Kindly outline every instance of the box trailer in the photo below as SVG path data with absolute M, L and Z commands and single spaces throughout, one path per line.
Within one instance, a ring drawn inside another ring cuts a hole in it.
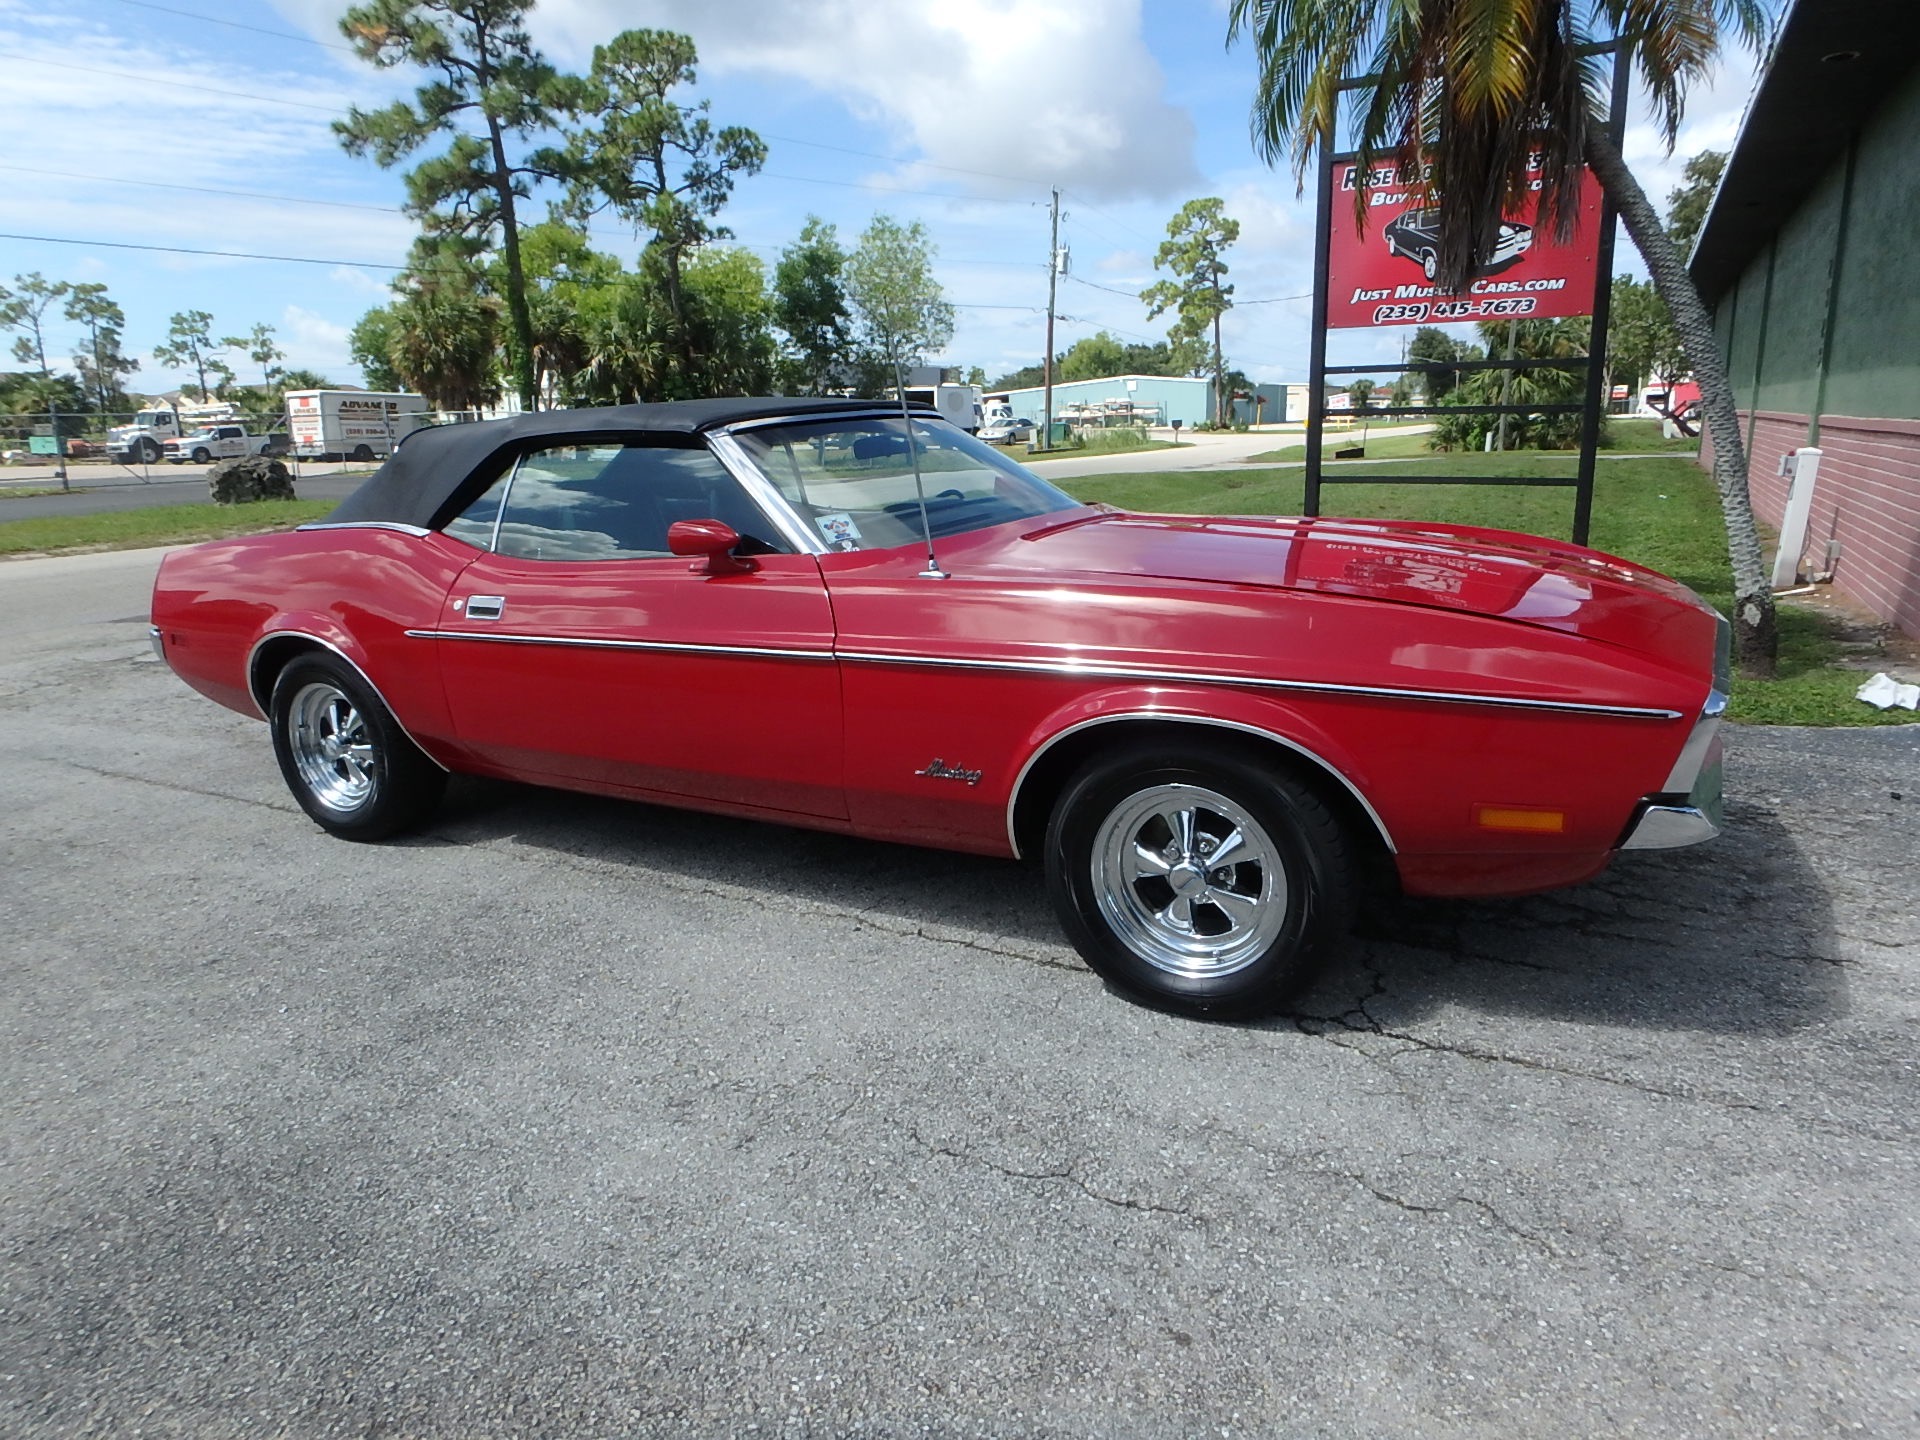
M 288 391 L 286 399 L 292 453 L 303 459 L 335 458 L 367 461 L 385 457 L 413 430 L 430 423 L 427 398 L 418 394 L 335 390 Z

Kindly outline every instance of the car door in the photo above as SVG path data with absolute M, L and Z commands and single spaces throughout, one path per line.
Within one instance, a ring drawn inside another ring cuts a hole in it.
M 794 815 L 843 818 L 840 685 L 830 608 L 816 559 L 792 550 L 710 451 L 619 437 L 531 448 L 444 530 L 481 551 L 449 594 L 436 638 L 455 733 L 478 758 L 508 773 Z M 741 533 L 748 568 L 715 567 L 668 553 L 666 531 L 675 519 L 721 519 Z

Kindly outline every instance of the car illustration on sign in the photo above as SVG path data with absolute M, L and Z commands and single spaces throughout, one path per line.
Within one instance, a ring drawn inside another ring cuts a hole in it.
M 1236 1016 L 1272 1010 L 1343 930 L 1370 882 L 1429 897 L 1516 894 L 1586 881 L 1623 849 L 1685 845 L 1717 834 L 1727 623 L 1681 584 L 1602 552 L 1515 533 L 1410 522 L 1138 514 L 1077 501 L 940 418 L 856 400 L 738 399 L 549 412 L 419 431 L 325 522 L 168 553 L 151 606 L 154 645 L 181 680 L 235 711 L 265 719 L 283 778 L 308 816 L 335 836 L 370 842 L 427 824 L 449 773 L 502 778 L 1041 864 L 1065 932 L 1094 969 L 1130 996 L 1191 1013 Z
M 1384 236 L 1390 252 L 1418 263 L 1429 282 L 1436 278 L 1440 211 L 1434 207 L 1418 207 L 1403 211 L 1384 227 Z M 1533 244 L 1533 230 L 1529 225 L 1503 219 L 1493 254 L 1473 272 L 1476 277 L 1494 274 L 1518 262 Z

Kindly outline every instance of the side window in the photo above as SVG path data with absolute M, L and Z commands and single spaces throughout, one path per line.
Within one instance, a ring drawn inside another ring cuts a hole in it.
M 546 448 L 523 455 L 512 474 L 498 528 L 497 551 L 503 555 L 573 562 L 667 556 L 667 528 L 680 519 L 711 518 L 722 520 L 741 533 L 744 549 L 763 553 L 788 549 L 726 469 L 707 450 L 597 444 Z M 483 495 L 477 522 L 487 514 Z
M 512 472 L 511 468 L 502 475 L 459 514 L 442 527 L 445 534 L 481 550 L 490 550 L 493 545 L 495 527 Z

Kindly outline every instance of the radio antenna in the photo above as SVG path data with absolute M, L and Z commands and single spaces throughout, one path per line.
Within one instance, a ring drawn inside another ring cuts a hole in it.
M 908 404 L 902 369 L 897 352 L 891 356 L 896 377 L 896 393 L 899 399 L 906 435 L 908 454 L 914 478 L 918 507 L 927 548 L 927 567 L 916 578 L 939 579 L 950 578 L 949 573 L 941 569 L 936 558 L 914 431 L 912 418 Z

